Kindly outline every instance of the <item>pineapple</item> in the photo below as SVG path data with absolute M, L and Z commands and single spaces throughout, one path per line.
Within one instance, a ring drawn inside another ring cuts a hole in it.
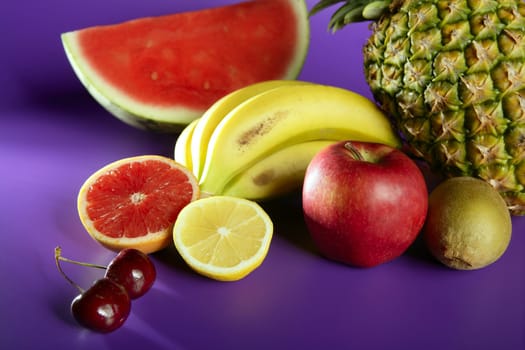
M 372 33 L 363 48 L 365 77 L 377 102 L 386 112 L 414 155 L 424 159 L 431 167 L 448 176 L 466 175 L 484 179 L 500 192 L 513 215 L 525 215 L 525 2 L 520 0 L 322 0 L 310 10 L 311 15 L 338 2 L 345 2 L 332 16 L 329 26 L 335 32 L 351 22 L 370 20 Z

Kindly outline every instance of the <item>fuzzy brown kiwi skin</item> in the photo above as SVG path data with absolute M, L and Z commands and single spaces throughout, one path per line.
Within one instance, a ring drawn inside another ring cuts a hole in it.
M 490 265 L 499 259 L 506 250 L 510 242 L 512 230 L 511 217 L 504 200 L 489 184 L 481 180 L 470 177 L 456 177 L 445 181 L 433 190 L 429 197 L 429 207 L 426 222 L 423 229 L 423 236 L 426 246 L 434 257 L 448 267 L 459 270 L 470 270 L 479 269 Z

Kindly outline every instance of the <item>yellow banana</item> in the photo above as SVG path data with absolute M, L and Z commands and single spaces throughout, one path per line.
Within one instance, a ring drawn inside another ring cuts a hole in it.
M 302 185 L 306 169 L 312 158 L 316 154 L 323 148 L 334 143 L 336 141 L 319 140 L 290 145 L 271 154 L 267 157 L 259 161 L 253 166 L 238 174 L 224 187 L 222 194 L 240 197 L 253 200 L 263 200 L 279 196 L 293 191 L 299 189 Z
M 400 146 L 400 142 L 388 119 L 372 101 L 354 92 L 337 87 L 315 84 L 280 86 L 257 95 L 245 101 L 231 111 L 216 127 L 210 138 L 204 167 L 200 180 L 201 191 L 210 194 L 218 194 L 223 192 L 226 186 L 232 179 L 271 154 L 291 145 L 316 140 L 352 140 L 382 143 L 396 147 Z
M 191 171 L 192 171 L 192 161 L 191 146 L 191 142 L 196 125 L 200 118 L 197 118 L 192 121 L 182 130 L 177 139 L 175 143 L 174 154 L 174 160 L 180 164 L 183 165 Z
M 197 178 L 201 175 L 205 160 L 209 140 L 215 128 L 224 117 L 233 109 L 246 100 L 258 94 L 280 86 L 287 85 L 307 84 L 307 82 L 292 80 L 271 80 L 252 84 L 234 91 L 215 102 L 202 116 L 194 129 L 191 144 L 193 171 Z

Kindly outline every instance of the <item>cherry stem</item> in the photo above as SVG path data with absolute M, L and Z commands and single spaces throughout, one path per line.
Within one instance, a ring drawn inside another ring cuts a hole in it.
M 55 247 L 55 262 L 57 267 L 59 271 L 68 282 L 79 290 L 80 294 L 84 292 L 84 289 L 82 288 L 76 283 L 66 275 L 61 266 L 60 261 L 64 261 L 70 263 L 72 263 L 78 265 L 90 267 L 102 269 L 107 269 L 107 267 L 106 266 L 89 263 L 81 262 L 73 260 L 66 258 L 61 255 L 61 249 L 59 246 Z

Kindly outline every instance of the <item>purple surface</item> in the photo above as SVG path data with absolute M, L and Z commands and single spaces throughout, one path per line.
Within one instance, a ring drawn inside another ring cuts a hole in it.
M 387 349 L 525 349 L 525 217 L 513 219 L 513 236 L 509 249 L 498 262 L 482 270 L 467 272 L 454 271 L 437 264 L 417 241 L 406 254 L 392 262 L 372 269 L 356 269 L 328 261 L 318 256 L 304 227 L 298 198 L 294 196 L 266 205 L 275 222 L 276 231 L 268 256 L 260 268 L 243 280 L 231 283 L 215 282 L 191 272 L 171 248 L 152 256 L 158 269 L 158 280 L 150 292 L 133 303 L 131 315 L 124 327 L 109 335 L 94 334 L 77 327 L 69 313 L 69 305 L 76 292 L 61 276 L 54 265 L 53 248 L 61 244 L 65 256 L 95 263 L 107 263 L 114 254 L 93 242 L 83 229 L 76 213 L 76 195 L 81 184 L 91 173 L 107 163 L 128 156 L 152 153 L 172 156 L 175 138 L 133 129 L 109 115 L 87 93 L 74 75 L 62 50 L 59 34 L 64 31 L 151 15 L 201 8 L 236 1 L 136 1 L 112 0 L 76 1 L 54 0 L 29 2 L 23 0 L 4 2 L 0 24 L 4 49 L 1 56 L 0 149 L 1 170 L 0 259 L 0 349 L 140 349 Z M 326 31 L 329 10 L 312 18 L 311 48 L 300 79 L 345 87 L 370 96 L 362 75 L 360 48 L 367 35 L 367 24 L 356 25 L 333 36 Z M 101 271 L 67 264 L 64 269 L 76 282 L 87 287 Z

